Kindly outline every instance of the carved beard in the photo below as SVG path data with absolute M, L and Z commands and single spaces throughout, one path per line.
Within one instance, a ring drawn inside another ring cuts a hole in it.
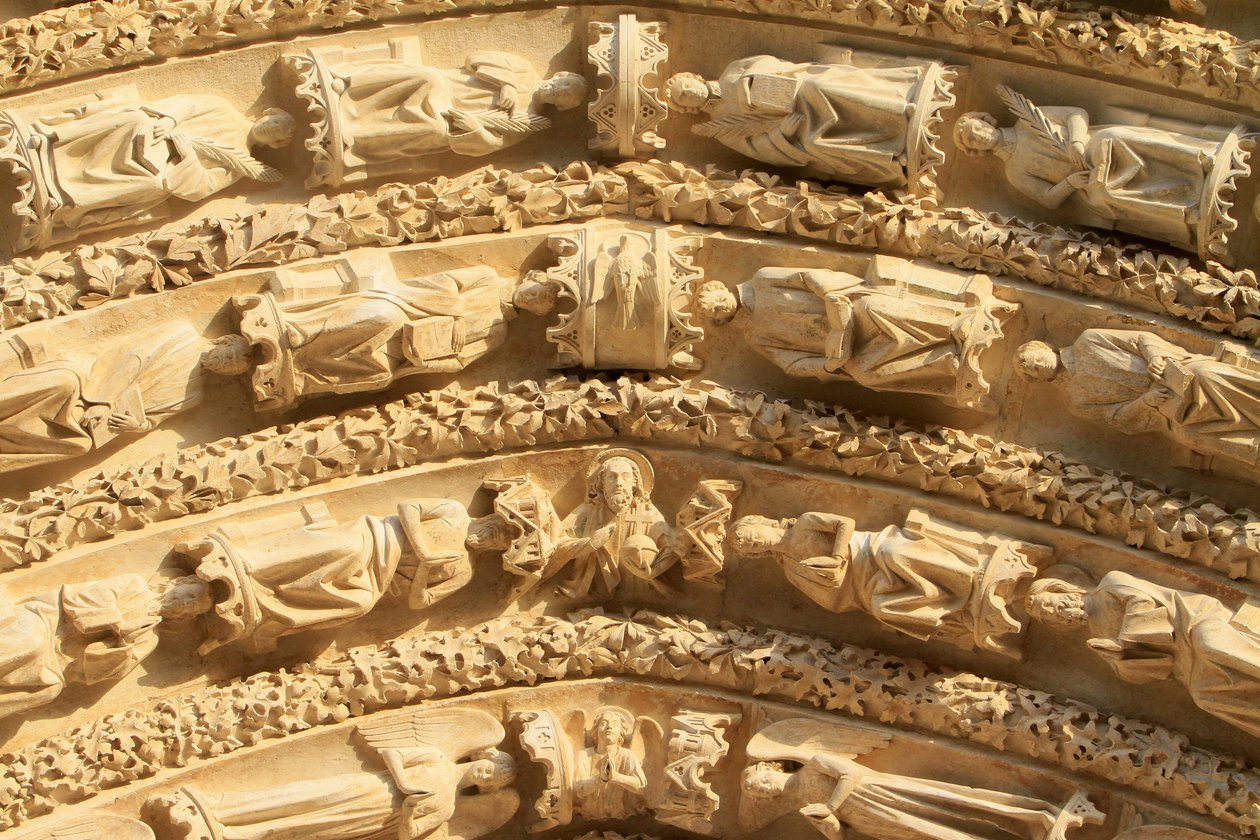
M 629 491 L 618 489 L 607 495 L 605 501 L 609 509 L 615 513 L 620 513 L 628 507 L 633 497 Z

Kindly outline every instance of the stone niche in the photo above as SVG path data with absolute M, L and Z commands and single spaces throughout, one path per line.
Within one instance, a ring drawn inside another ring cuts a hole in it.
M 1195 840 L 1260 836 L 1260 191 L 1253 161 L 1260 120 L 1260 14 L 1241 0 L 933 0 L 592 5 L 357 0 L 330 4 L 89 1 L 79 4 L 0 3 L 0 834 L 22 840 L 687 840 Z

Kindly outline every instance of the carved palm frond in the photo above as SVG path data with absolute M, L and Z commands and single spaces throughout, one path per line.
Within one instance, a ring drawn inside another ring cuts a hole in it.
M 695 125 L 692 130 L 698 136 L 713 138 L 722 141 L 729 139 L 741 139 L 764 134 L 776 129 L 783 121 L 783 116 L 730 115 Z
M 551 122 L 549 118 L 527 112 L 513 114 L 500 110 L 473 111 L 470 116 L 476 119 L 487 129 L 500 136 L 512 134 L 526 134 L 542 131 L 550 128 Z
M 458 709 L 433 710 L 429 709 L 414 709 L 405 714 L 389 716 L 386 720 L 364 722 L 357 727 L 357 731 L 370 748 L 378 751 L 390 748 L 408 748 L 426 746 L 438 748 L 453 760 L 458 760 L 478 750 L 496 746 L 507 736 L 501 722 L 486 713 L 478 710 Z
M 279 170 L 261 163 L 242 151 L 232 148 L 214 140 L 188 135 L 172 135 L 173 139 L 182 139 L 202 158 L 220 164 L 230 171 L 244 177 L 263 182 L 278 182 L 284 176 Z
M 1064 155 L 1070 159 L 1075 160 L 1076 156 L 1060 127 L 1054 124 L 1040 108 L 1025 96 L 1011 88 L 1003 85 L 998 87 L 998 93 L 1003 102 L 1017 119 L 1027 125 L 1038 135 L 1048 142 L 1063 151 Z

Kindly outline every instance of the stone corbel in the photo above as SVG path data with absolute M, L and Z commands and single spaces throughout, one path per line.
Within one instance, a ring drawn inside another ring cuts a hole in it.
M 548 241 L 557 261 L 540 279 L 557 284 L 560 299 L 574 301 L 573 309 L 560 314 L 559 322 L 547 330 L 547 339 L 559 348 L 553 366 L 559 368 L 664 370 L 670 368 L 698 370 L 702 363 L 691 351 L 704 337 L 704 330 L 692 321 L 692 297 L 703 278 L 703 271 L 695 261 L 703 240 L 693 236 L 673 236 L 668 231 L 626 226 L 590 228 L 551 236 Z
M 640 22 L 634 14 L 621 14 L 616 22 L 590 22 L 589 27 L 592 42 L 588 49 L 589 60 L 595 72 L 597 87 L 596 95 L 588 105 L 588 115 L 595 128 L 595 135 L 589 143 L 591 150 L 607 157 L 622 159 L 646 159 L 665 146 L 665 140 L 655 132 L 668 114 L 668 106 L 659 93 L 662 65 L 668 61 L 668 48 L 663 41 L 667 25 L 662 22 Z

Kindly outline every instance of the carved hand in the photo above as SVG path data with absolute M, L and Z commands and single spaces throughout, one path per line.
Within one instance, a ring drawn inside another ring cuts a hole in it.
M 518 97 L 516 87 L 510 84 L 504 84 L 499 91 L 497 102 L 497 108 L 502 111 L 511 112 L 515 111 L 518 103 Z
M 469 113 L 457 110 L 451 110 L 445 113 L 447 117 L 455 128 L 467 132 L 477 131 L 481 129 L 481 122 Z
M 1074 189 L 1084 189 L 1089 185 L 1092 174 L 1089 170 L 1078 171 L 1066 177 L 1065 182 Z
M 128 411 L 113 411 L 109 416 L 108 425 L 111 430 L 118 433 L 135 433 L 142 432 L 147 430 L 147 425 Z
M 1155 380 L 1159 380 L 1166 368 L 1168 360 L 1167 357 L 1159 356 L 1155 356 L 1150 361 L 1148 365 L 1148 374 Z

